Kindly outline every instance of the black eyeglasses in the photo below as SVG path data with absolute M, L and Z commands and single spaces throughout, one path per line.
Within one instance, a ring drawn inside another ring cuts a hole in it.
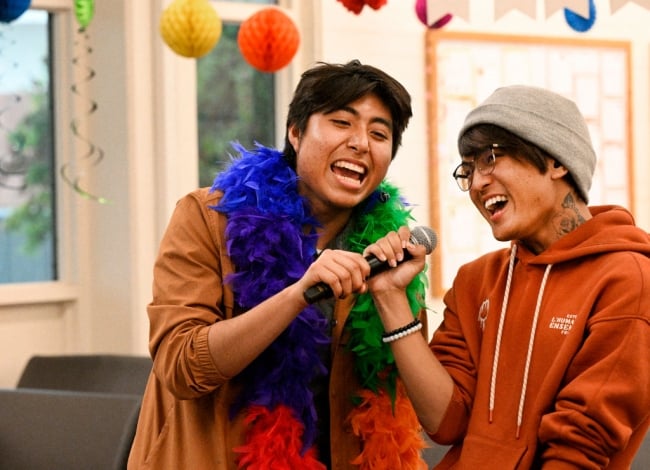
M 493 172 L 496 164 L 496 158 L 503 155 L 495 154 L 495 149 L 500 148 L 499 144 L 492 144 L 487 148 L 476 155 L 473 161 L 464 161 L 457 166 L 453 173 L 453 176 L 459 187 L 462 191 L 469 191 L 472 185 L 474 169 L 476 168 L 481 175 L 486 176 Z

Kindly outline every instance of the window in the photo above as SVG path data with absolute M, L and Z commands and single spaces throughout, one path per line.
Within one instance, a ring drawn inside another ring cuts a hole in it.
M 224 23 L 222 35 L 216 47 L 208 54 L 197 61 L 198 128 L 199 138 L 199 182 L 201 186 L 210 186 L 217 172 L 223 168 L 223 163 L 228 161 L 228 155 L 234 153 L 230 142 L 239 141 L 247 148 L 257 142 L 269 146 L 274 146 L 275 128 L 274 75 L 257 71 L 249 65 L 239 53 L 237 43 L 239 24 Z
M 237 39 L 240 24 L 252 14 L 250 6 L 243 6 L 239 10 L 235 4 L 240 3 L 273 4 L 277 2 L 270 0 L 249 0 L 251 1 L 229 2 L 229 18 L 223 18 L 219 4 L 215 7 L 223 20 L 223 31 L 218 43 L 208 54 L 197 61 L 197 98 L 199 154 L 199 186 L 210 186 L 215 176 L 223 167 L 233 152 L 231 142 L 238 141 L 249 149 L 256 142 L 269 146 L 275 146 L 275 75 L 258 71 L 249 65 L 242 56 L 238 48 Z
M 0 283 L 35 282 L 56 280 L 57 276 L 57 267 L 55 227 L 55 187 L 52 95 L 51 88 L 51 18 L 47 11 L 28 10 L 13 22 L 0 25 L 0 46 L 2 50 L 0 90 Z

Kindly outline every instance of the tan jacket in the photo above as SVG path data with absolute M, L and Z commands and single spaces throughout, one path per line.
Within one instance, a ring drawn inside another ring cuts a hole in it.
M 127 469 L 178 470 L 217 470 L 236 469 L 233 448 L 243 443 L 243 428 L 242 415 L 229 420 L 229 407 L 237 393 L 237 387 L 217 369 L 208 351 L 207 337 L 208 327 L 216 321 L 237 315 L 232 291 L 223 285 L 223 278 L 234 270 L 226 253 L 224 239 L 225 217 L 208 207 L 216 204 L 221 195 L 202 188 L 186 196 L 178 203 L 162 241 L 154 270 L 153 300 L 148 307 L 150 323 L 150 351 L 154 361 L 153 371 L 146 388 L 137 430 Z M 334 314 L 335 323 L 332 334 L 332 361 L 330 387 L 331 448 L 337 450 L 332 456 L 332 469 L 340 470 L 354 468 L 348 462 L 360 453 L 360 442 L 352 433 L 345 420 L 352 408 L 351 397 L 359 386 L 353 368 L 354 360 L 344 346 L 346 341 L 343 326 L 355 299 L 350 298 L 336 303 Z

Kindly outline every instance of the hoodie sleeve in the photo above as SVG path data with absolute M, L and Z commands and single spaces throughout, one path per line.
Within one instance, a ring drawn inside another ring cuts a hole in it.
M 437 432 L 430 437 L 439 444 L 452 444 L 463 439 L 466 432 L 473 403 L 474 392 L 476 385 L 475 353 L 476 349 L 471 336 L 467 337 L 457 313 L 456 285 L 446 293 L 444 300 L 446 306 L 443 321 L 432 337 L 430 348 L 452 377 L 455 385 L 451 400 Z
M 647 259 L 639 255 L 628 252 L 620 255 L 615 265 L 610 265 L 610 273 L 606 278 L 598 280 L 593 287 L 597 299 L 578 348 L 570 363 L 553 409 L 542 417 L 539 433 L 544 469 L 581 468 L 606 468 L 610 463 L 610 455 L 624 451 L 633 433 L 647 422 L 650 411 L 650 270 Z

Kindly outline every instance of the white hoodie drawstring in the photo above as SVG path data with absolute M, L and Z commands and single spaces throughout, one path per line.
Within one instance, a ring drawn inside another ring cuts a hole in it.
M 529 373 L 530 365 L 532 357 L 533 346 L 535 338 L 539 315 L 541 308 L 541 303 L 547 280 L 553 265 L 549 264 L 546 268 L 539 291 L 533 321 L 533 323 L 530 335 L 523 380 L 518 411 L 516 438 L 519 438 L 523 417 L 523 411 Z
M 510 289 L 517 249 L 517 245 L 513 244 L 510 255 L 509 266 L 504 297 L 497 334 L 495 349 L 495 354 L 493 360 L 490 388 L 489 405 L 489 422 L 492 422 L 495 398 L 496 379 L 503 329 L 505 321 L 505 317 L 510 293 Z
M 493 419 L 493 415 L 496 391 L 496 379 L 501 345 L 507 307 L 510 295 L 510 291 L 516 257 L 517 245 L 513 245 L 511 249 L 506 285 L 497 334 L 490 386 L 489 405 L 489 422 L 491 423 Z M 523 412 L 533 348 L 543 295 L 545 287 L 553 264 L 547 266 L 542 281 L 538 294 L 531 332 L 529 340 L 520 400 L 518 409 L 516 438 L 518 439 L 520 435 L 520 431 L 523 419 Z

